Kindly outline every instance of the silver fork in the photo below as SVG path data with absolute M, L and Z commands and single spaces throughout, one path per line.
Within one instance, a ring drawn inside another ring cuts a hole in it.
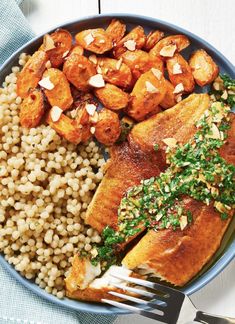
M 196 309 L 189 297 L 180 291 L 160 284 L 140 279 L 115 274 L 112 276 L 123 281 L 129 282 L 141 287 L 137 288 L 133 287 L 125 286 L 121 284 L 112 283 L 112 285 L 125 291 L 134 293 L 145 297 L 145 299 L 135 297 L 113 291 L 108 292 L 112 295 L 138 304 L 138 307 L 124 303 L 106 299 L 101 300 L 104 302 L 119 308 L 125 309 L 143 316 L 153 319 L 162 323 L 173 324 L 181 324 L 194 321 L 211 324 L 228 324 L 230 323 L 235 324 L 235 318 L 221 317 L 203 312 Z M 138 289 L 142 287 L 153 289 L 151 292 L 146 290 Z M 141 308 L 141 304 L 147 306 L 147 309 Z

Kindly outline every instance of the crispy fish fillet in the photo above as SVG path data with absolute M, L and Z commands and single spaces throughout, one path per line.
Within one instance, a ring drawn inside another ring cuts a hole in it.
M 195 123 L 209 106 L 209 96 L 206 94 L 192 94 L 172 108 L 156 115 L 136 125 L 129 136 L 128 141 L 120 145 L 115 145 L 111 151 L 111 159 L 107 171 L 96 192 L 89 206 L 86 216 L 86 223 L 97 229 L 100 233 L 107 224 L 117 229 L 118 209 L 121 199 L 128 188 L 138 184 L 144 179 L 159 175 L 160 172 L 165 170 L 166 166 L 164 153 L 166 145 L 161 141 L 165 138 L 172 137 L 183 143 L 193 136 L 196 130 Z M 158 152 L 154 152 L 154 144 L 158 144 L 159 148 Z
M 150 230 L 139 242 L 125 257 L 122 262 L 124 266 L 132 270 L 140 270 L 143 274 L 151 273 L 156 276 L 177 286 L 182 286 L 195 276 L 210 259 L 219 247 L 224 234 L 231 220 L 234 211 L 231 211 L 230 217 L 226 220 L 221 220 L 220 214 L 211 205 L 209 206 L 190 198 L 184 200 L 185 207 L 191 211 L 194 219 L 193 225 L 190 226 L 183 231 L 179 230 L 175 231 L 168 229 L 158 231 Z M 235 165 L 235 117 L 233 114 L 232 119 L 231 128 L 228 134 L 228 138 L 227 142 L 220 150 L 221 156 L 228 162 Z

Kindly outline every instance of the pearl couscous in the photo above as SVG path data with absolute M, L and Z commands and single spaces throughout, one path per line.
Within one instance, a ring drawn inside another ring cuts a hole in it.
M 100 243 L 101 239 L 97 231 L 85 225 L 84 220 L 86 210 L 97 186 L 102 179 L 105 162 L 101 150 L 94 141 L 77 146 L 68 142 L 62 138 L 49 126 L 43 124 L 35 128 L 28 129 L 20 127 L 19 112 L 19 105 L 22 99 L 16 95 L 16 84 L 19 67 L 13 67 L 11 74 L 6 77 L 0 92 L 0 251 L 5 255 L 5 259 L 11 264 L 24 276 L 35 281 L 38 285 L 59 298 L 63 298 L 65 294 L 64 285 L 64 279 L 71 265 L 72 258 L 80 249 L 91 250 L 91 243 Z M 27 62 L 28 56 L 22 53 L 18 64 L 22 66 Z

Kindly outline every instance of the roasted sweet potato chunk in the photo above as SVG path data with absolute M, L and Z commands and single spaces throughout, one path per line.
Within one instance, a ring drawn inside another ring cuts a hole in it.
M 51 106 L 57 106 L 64 110 L 69 109 L 73 102 L 69 83 L 65 76 L 63 72 L 58 69 L 54 68 L 49 68 L 51 69 L 46 70 L 43 75 L 43 79 L 48 78 L 51 83 L 52 83 L 53 87 L 51 90 L 45 88 L 44 91 L 47 98 Z
M 59 29 L 50 35 L 46 35 L 45 34 L 43 43 L 40 49 L 44 50 L 48 55 L 51 63 L 52 67 L 59 67 L 64 61 L 64 59 L 69 52 L 72 46 L 72 36 L 69 31 L 68 31 L 64 29 Z
M 175 45 L 176 47 L 176 51 L 179 52 L 181 51 L 190 45 L 190 42 L 188 38 L 184 35 L 170 35 L 172 36 L 168 36 L 162 39 L 158 42 L 156 44 L 150 51 L 150 55 L 158 56 L 162 56 L 160 52 L 162 51 L 162 49 L 170 45 Z
M 85 49 L 95 53 L 98 54 L 102 54 L 112 49 L 113 45 L 112 43 L 112 39 L 109 34 L 105 32 L 105 30 L 101 28 L 96 28 L 98 29 L 90 29 L 79 32 L 75 37 L 77 43 Z
M 170 80 L 173 85 L 176 86 L 181 83 L 182 83 L 184 90 L 184 92 L 189 93 L 193 91 L 194 89 L 194 84 L 195 86 L 194 80 L 191 69 L 188 63 L 180 54 L 176 53 L 172 58 L 168 58 L 166 63 L 167 65 L 167 69 L 169 77 Z
M 156 31 L 152 31 L 147 35 L 146 42 L 144 48 L 147 51 L 151 50 L 164 36 L 164 32 L 159 30 L 154 30 Z
M 95 94 L 101 103 L 107 108 L 113 110 L 118 110 L 122 109 L 126 107 L 128 103 L 129 95 L 116 86 L 111 84 L 106 83 L 105 87 L 98 89 L 94 90 Z
M 205 50 L 201 49 L 196 51 L 192 54 L 192 55 L 189 61 L 189 64 L 192 70 L 193 76 L 195 80 L 198 85 L 203 87 L 204 86 L 211 83 L 217 77 L 219 72 L 219 68 L 208 53 Z
M 29 59 L 19 74 L 17 78 L 17 94 L 22 98 L 26 98 L 31 90 L 35 89 L 42 76 L 45 69 L 46 61 L 47 63 L 48 58 L 46 53 L 42 51 L 36 51 Z
M 112 19 L 112 20 L 108 26 L 106 30 L 106 32 L 111 38 L 114 44 L 121 40 L 124 35 L 126 31 L 126 25 L 119 20 L 115 19 Z
M 167 109 L 172 107 L 177 103 L 176 100 L 174 92 L 174 88 L 175 88 L 170 81 L 166 80 L 166 93 L 163 99 L 160 104 L 160 105 L 163 109 Z
M 123 38 L 118 42 L 117 43 L 113 50 L 113 53 L 114 57 L 118 58 L 126 51 L 132 49 L 130 50 L 140 49 L 145 45 L 146 37 L 143 27 L 139 26 L 138 26 L 133 29 Z
M 20 111 L 19 115 L 20 119 L 20 123 L 23 127 L 30 128 L 38 126 L 44 113 L 44 99 L 42 91 L 38 89 L 34 89 L 36 90 L 31 91 L 28 95 L 23 101 L 20 106 Z
M 162 60 L 158 57 L 154 57 L 149 55 L 149 54 L 144 51 L 140 50 L 136 50 L 134 51 L 126 51 L 121 57 L 126 65 L 128 65 L 131 70 L 133 77 L 133 82 L 135 82 L 140 76 L 142 74 L 153 68 L 159 69 L 163 74 L 164 70 L 164 64 Z
M 103 75 L 103 79 L 107 82 L 123 88 L 127 88 L 131 85 L 132 81 L 132 74 L 130 69 L 126 64 L 122 63 L 122 60 L 118 60 L 110 58 L 102 57 L 103 58 L 98 58 L 98 63 L 97 72 L 101 73 Z
M 89 59 L 84 56 L 82 56 L 77 54 L 73 54 L 68 57 L 68 58 L 64 64 L 63 69 L 63 71 L 69 81 L 78 89 L 82 91 L 86 91 L 89 90 L 90 86 L 89 86 L 88 82 L 91 76 L 95 75 L 97 73 L 94 65 Z
M 51 111 L 49 111 L 49 112 L 46 119 L 47 123 L 60 135 L 70 142 L 75 144 L 79 144 L 82 140 L 82 132 L 81 128 L 78 127 L 77 121 L 70 118 L 63 114 L 62 113 L 58 121 L 54 122 L 52 119 L 51 115 Z
M 121 132 L 120 120 L 119 119 L 118 115 L 114 112 L 105 108 L 103 108 L 99 114 L 99 119 L 95 126 L 95 132 L 94 134 L 97 140 L 101 143 L 105 145 L 111 145 L 115 143 L 119 137 Z
M 75 54 L 79 55 L 83 55 L 84 51 L 84 49 L 79 45 L 75 45 L 70 51 L 68 56 L 66 57 L 66 61 L 71 55 Z
M 144 120 L 147 117 L 151 115 L 160 111 L 159 104 L 163 99 L 166 93 L 167 89 L 165 79 L 162 74 L 159 74 L 159 70 L 151 69 L 140 76 L 135 85 L 131 93 L 131 98 L 127 110 L 128 115 L 134 119 L 138 121 Z

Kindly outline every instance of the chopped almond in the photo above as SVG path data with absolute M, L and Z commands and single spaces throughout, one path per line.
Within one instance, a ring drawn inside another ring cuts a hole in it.
M 97 63 L 97 59 L 96 55 L 93 54 L 89 56 L 89 60 L 96 65 Z
M 151 93 L 158 93 L 159 91 L 151 82 L 147 81 L 146 80 L 145 84 L 147 91 Z
M 45 52 L 46 50 L 46 52 L 50 50 L 55 48 L 55 44 L 53 39 L 49 34 L 45 34 L 47 35 L 44 35 L 43 40 L 43 48 Z
M 96 106 L 93 104 L 87 104 L 86 103 L 85 108 L 87 112 L 90 116 L 93 116 L 96 110 Z
M 90 33 L 84 37 L 84 39 L 87 45 L 90 45 L 94 40 L 94 38 L 92 34 Z
M 174 138 L 166 138 L 162 140 L 167 146 L 171 148 L 176 146 L 177 142 L 178 141 Z
M 173 57 L 177 48 L 177 46 L 175 45 L 169 44 L 171 45 L 167 45 L 162 48 L 160 52 L 160 55 L 164 57 Z
M 62 56 L 62 58 L 64 58 L 68 55 L 69 51 L 70 50 L 68 50 L 64 52 Z
M 158 69 L 154 68 L 151 68 L 151 70 L 155 77 L 159 80 L 160 80 L 162 76 L 162 72 Z
M 40 86 L 48 90 L 52 90 L 54 88 L 54 84 L 50 81 L 50 77 L 46 77 L 42 79 L 37 83 L 40 85 Z
M 97 74 L 93 76 L 89 79 L 88 83 L 90 83 L 88 84 L 96 88 L 100 88 L 105 86 L 105 83 L 103 78 L 101 74 Z
M 182 230 L 186 227 L 188 223 L 187 216 L 181 216 L 179 220 L 181 230 Z
M 116 64 L 116 69 L 119 70 L 122 64 L 122 60 L 124 59 L 120 58 Z
M 125 46 L 128 50 L 133 51 L 136 49 L 136 42 L 133 40 L 126 40 L 128 41 L 124 42 L 124 48 Z
M 98 74 L 102 74 L 102 70 L 100 66 L 98 65 L 96 68 L 96 70 Z
M 60 118 L 63 111 L 62 109 L 57 106 L 53 106 L 50 111 L 50 115 L 53 122 L 57 122 Z
M 95 127 L 91 127 L 90 130 L 91 134 L 94 134 L 95 132 Z
M 184 91 L 184 87 L 182 83 L 178 83 L 180 84 L 177 84 L 175 88 L 173 93 L 176 94 L 178 94 Z
M 70 112 L 72 118 L 75 119 L 77 116 L 78 112 L 78 108 L 75 109 Z
M 173 72 L 171 73 L 176 74 L 181 74 L 182 72 L 182 71 L 181 67 L 179 63 L 175 63 L 173 67 Z

